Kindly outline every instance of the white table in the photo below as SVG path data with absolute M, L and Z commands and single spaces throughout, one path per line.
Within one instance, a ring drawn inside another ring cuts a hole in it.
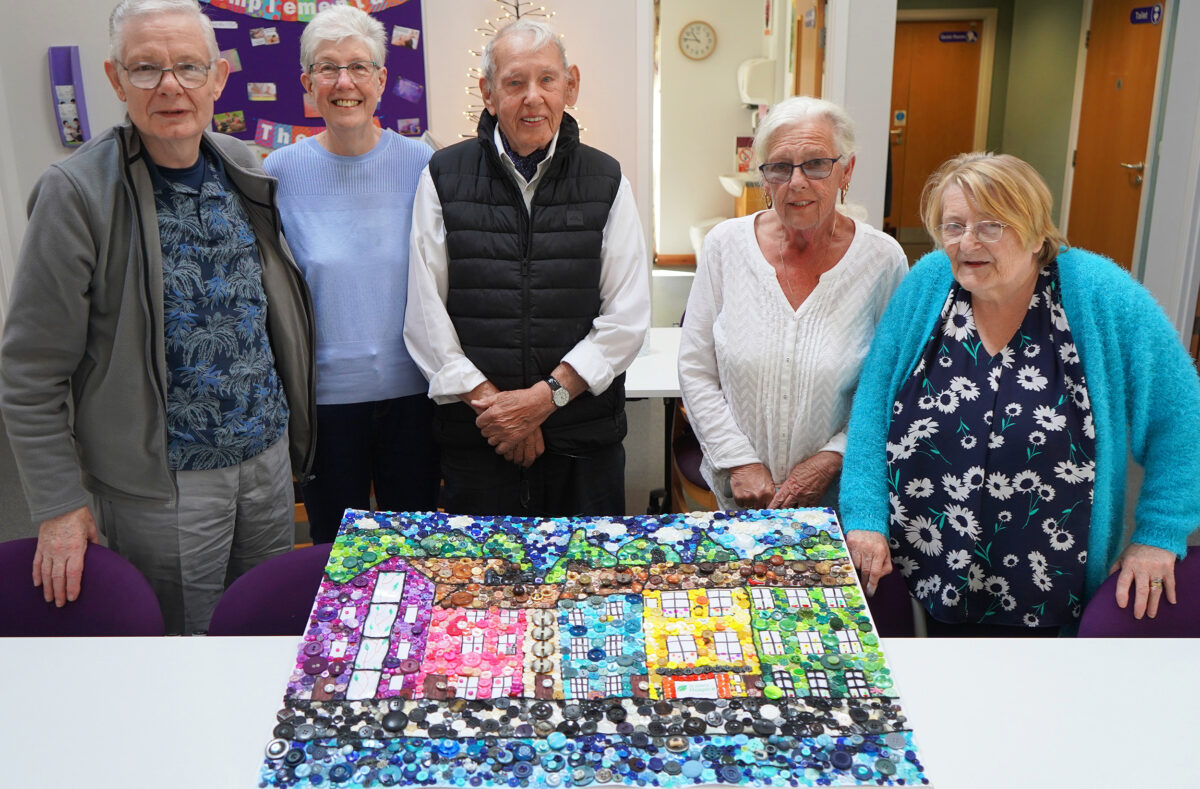
M 1193 739 L 1200 730 L 1200 640 L 891 639 L 884 643 L 927 772 L 938 789 L 1071 789 L 1121 787 L 1176 789 L 1200 786 L 1200 764 Z M 270 738 L 299 639 L 271 638 L 57 639 L 0 639 L 0 665 L 6 678 L 0 722 L 0 786 L 24 789 L 160 787 L 218 789 L 254 788 L 265 745 Z
M 681 332 L 679 327 L 650 328 L 647 342 L 626 372 L 626 396 L 632 398 L 664 397 L 669 398 L 678 397 L 680 393 L 677 364 Z
M 626 396 L 630 398 L 645 398 L 660 397 L 665 398 L 663 444 L 664 457 L 662 511 L 672 512 L 671 492 L 672 488 L 671 480 L 674 401 L 681 395 L 677 365 L 681 332 L 679 327 L 650 328 L 647 342 L 626 372 Z

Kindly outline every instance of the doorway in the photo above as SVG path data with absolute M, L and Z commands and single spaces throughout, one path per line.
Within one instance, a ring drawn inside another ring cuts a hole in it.
M 1070 190 L 1070 210 L 1065 230 L 1072 244 L 1110 257 L 1128 270 L 1133 266 L 1145 194 L 1144 186 L 1153 157 L 1148 145 L 1156 101 L 1162 33 L 1166 2 L 1150 4 L 1133 0 L 1093 0 L 1086 44 L 1082 95 L 1077 123 L 1078 137 L 1073 153 Z
M 884 228 L 895 234 L 912 259 L 932 246 L 920 218 L 920 193 L 929 174 L 952 155 L 986 147 L 997 12 L 993 9 L 944 9 L 898 11 L 893 68 L 889 155 L 891 163 L 891 202 Z

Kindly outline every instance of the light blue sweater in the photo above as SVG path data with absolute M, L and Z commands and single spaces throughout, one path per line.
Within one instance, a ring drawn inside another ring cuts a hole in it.
M 1146 472 L 1139 495 L 1132 541 L 1186 555 L 1186 537 L 1200 525 L 1200 380 L 1174 329 L 1152 296 L 1112 261 L 1084 250 L 1067 249 L 1058 256 L 1063 305 L 1085 372 L 1096 432 L 1096 469 L 1086 571 L 1086 592 L 1090 598 L 1103 581 L 1122 548 L 1125 487 L 1129 452 Z M 844 527 L 888 533 L 889 505 L 885 448 L 893 403 L 902 381 L 913 372 L 952 284 L 951 264 L 943 251 L 927 254 L 905 278 L 886 309 L 865 362 L 852 409 L 841 481 L 840 509 Z
M 358 157 L 332 155 L 312 137 L 274 151 L 263 164 L 266 172 L 279 180 L 278 200 L 285 236 L 313 294 L 317 331 L 316 356 L 317 404 L 343 404 L 375 401 L 427 392 L 427 382 L 405 349 L 403 329 L 407 298 L 409 241 L 413 201 L 418 180 L 432 153 L 428 146 L 385 129 L 374 149 Z

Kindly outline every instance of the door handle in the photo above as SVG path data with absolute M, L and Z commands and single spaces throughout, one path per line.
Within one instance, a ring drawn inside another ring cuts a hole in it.
M 903 133 L 903 129 L 897 128 L 898 129 L 893 129 L 889 130 L 889 134 L 894 135 L 899 135 Z
M 1144 171 L 1144 163 L 1139 161 L 1135 163 L 1119 163 L 1119 167 L 1140 172 Z

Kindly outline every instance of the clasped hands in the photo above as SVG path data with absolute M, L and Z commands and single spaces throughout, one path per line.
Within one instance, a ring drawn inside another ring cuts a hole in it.
M 735 503 L 739 508 L 762 508 L 773 509 L 800 506 L 813 506 L 819 503 L 831 483 L 841 469 L 842 454 L 823 450 L 793 466 L 784 482 L 777 487 L 769 470 L 761 463 L 753 463 L 730 469 L 731 492 Z
M 489 444 L 506 460 L 527 468 L 546 450 L 540 426 L 555 409 L 548 384 L 540 381 L 530 388 L 502 392 L 490 382 L 484 382 L 465 398 L 477 414 L 476 424 Z

